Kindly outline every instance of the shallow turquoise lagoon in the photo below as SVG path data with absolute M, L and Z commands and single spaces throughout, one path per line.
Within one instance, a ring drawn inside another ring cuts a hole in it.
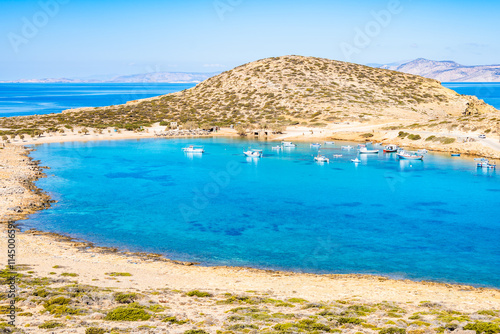
M 321 273 L 365 273 L 500 287 L 500 181 L 498 172 L 477 170 L 473 160 L 429 153 L 423 162 L 398 161 L 394 154 L 364 157 L 358 166 L 349 161 L 357 154 L 339 150 L 342 143 L 320 151 L 331 158 L 329 165 L 312 162 L 316 151 L 305 144 L 279 153 L 271 149 L 275 143 L 222 138 L 208 139 L 159 139 L 37 145 L 31 156 L 52 168 L 46 172 L 50 176 L 37 182 L 38 186 L 49 192 L 59 202 L 50 209 L 36 214 L 22 223 L 24 228 L 33 228 L 66 234 L 102 245 L 137 251 L 159 252 L 173 259 L 201 262 L 206 265 L 233 265 Z M 201 156 L 188 156 L 180 149 L 189 144 L 203 144 L 207 152 Z M 264 158 L 256 160 L 244 157 L 242 151 L 250 147 L 264 149 Z M 343 154 L 343 158 L 333 159 L 333 154 Z

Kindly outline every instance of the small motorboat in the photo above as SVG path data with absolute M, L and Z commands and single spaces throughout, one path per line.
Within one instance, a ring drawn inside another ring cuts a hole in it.
M 341 146 L 341 149 L 344 150 L 349 150 L 353 149 L 353 147 L 349 145 L 347 146 Z
M 248 157 L 257 158 L 263 157 L 262 156 L 262 150 L 258 149 L 250 149 L 247 151 L 242 152 Z
M 383 150 L 384 153 L 394 153 L 398 151 L 398 146 L 396 145 L 389 144 L 391 145 L 386 145 Z
M 314 157 L 314 161 L 323 163 L 326 162 L 327 162 L 328 164 L 329 160 L 330 159 L 325 156 L 318 153 L 318 155 Z
M 336 158 L 340 158 L 344 155 L 340 154 L 334 154 L 333 157 Z
M 281 148 L 281 146 L 274 146 L 273 145 L 272 150 L 280 150 Z
M 360 159 L 356 158 L 355 159 L 351 159 L 352 162 L 356 163 L 360 163 L 362 161 Z
M 496 168 L 496 164 L 494 162 L 490 164 L 488 159 L 484 158 L 479 158 L 481 159 L 475 159 L 476 161 L 478 160 L 477 167 L 479 168 L 494 169 Z
M 397 153 L 397 155 L 400 159 L 409 160 L 423 160 L 423 155 L 417 153 L 407 152 L 403 150 L 401 150 L 401 151 Z
M 321 148 L 321 144 L 319 143 L 311 143 L 310 146 L 312 148 Z
M 335 145 L 335 142 L 331 141 L 326 141 L 324 142 L 325 146 L 331 146 Z
M 282 143 L 281 143 L 283 147 L 296 147 L 296 144 L 293 143 L 288 141 L 282 141 Z
M 429 152 L 425 149 L 420 149 L 416 152 L 419 154 L 424 155 L 422 154 L 426 154 Z
M 369 149 L 365 147 L 367 146 L 362 145 L 361 147 L 360 145 L 359 152 L 361 154 L 378 154 L 379 152 L 379 150 Z
M 451 157 L 459 157 L 462 155 L 459 153 L 451 153 Z
M 204 149 L 203 146 L 199 146 L 191 145 L 182 149 L 185 153 L 195 153 L 199 154 L 204 153 Z

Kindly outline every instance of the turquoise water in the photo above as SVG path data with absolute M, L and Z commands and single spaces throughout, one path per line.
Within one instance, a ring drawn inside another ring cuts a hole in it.
M 487 103 L 491 105 L 500 110 L 500 83 L 455 83 L 442 83 L 442 85 L 446 87 L 454 90 L 460 94 L 467 95 L 474 95 L 483 100 Z
M 39 114 L 57 113 L 69 108 L 86 107 L 96 107 L 120 104 L 126 103 L 127 101 L 145 98 L 179 91 L 193 87 L 195 84 L 164 84 L 166 83 L 114 84 L 107 83 L 105 84 L 0 84 L 0 117 L 21 116 Z
M 334 153 L 344 153 L 343 157 L 324 164 L 313 163 L 315 152 L 307 143 L 279 154 L 272 150 L 273 143 L 216 138 L 212 139 L 153 139 L 147 140 L 68 143 L 39 145 L 32 156 L 52 168 L 46 172 L 50 176 L 37 182 L 38 186 L 50 192 L 59 203 L 23 222 L 23 227 L 63 233 L 102 245 L 137 251 L 159 252 L 174 259 L 200 262 L 207 265 L 233 265 L 321 273 L 363 273 L 500 287 L 500 225 L 498 201 L 500 194 L 500 178 L 496 171 L 477 170 L 472 160 L 429 153 L 423 162 L 399 161 L 393 155 L 365 156 L 358 166 L 349 161 L 356 153 L 341 152 L 340 145 L 321 151 L 331 158 Z M 180 150 L 190 143 L 205 145 L 206 155 L 189 157 Z M 264 158 L 256 160 L 248 159 L 241 152 L 250 146 L 264 149 Z

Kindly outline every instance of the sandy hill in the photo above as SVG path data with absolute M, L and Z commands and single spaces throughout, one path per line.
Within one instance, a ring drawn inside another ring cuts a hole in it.
M 82 108 L 51 115 L 22 117 L 3 119 L 0 124 L 1 128 L 56 128 L 63 124 L 69 126 L 106 127 L 110 126 L 131 129 L 161 121 L 193 122 L 198 124 L 225 125 L 240 123 L 278 123 L 284 125 L 301 123 L 313 126 L 321 126 L 330 122 L 353 119 L 366 121 L 390 119 L 424 121 L 453 115 L 460 116 L 467 110 L 472 114 L 492 112 L 496 109 L 473 97 L 462 96 L 442 86 L 438 81 L 399 72 L 326 59 L 297 56 L 284 56 L 264 59 L 243 65 L 206 80 L 191 89 L 180 92 L 138 101 L 132 101 L 124 105 L 96 108 Z

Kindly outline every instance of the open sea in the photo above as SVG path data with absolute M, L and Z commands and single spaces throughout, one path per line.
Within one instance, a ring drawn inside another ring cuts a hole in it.
M 276 143 L 223 138 L 199 139 L 156 139 L 63 143 L 38 145 L 32 156 L 51 168 L 47 177 L 38 181 L 37 185 L 51 194 L 58 202 L 52 208 L 35 214 L 21 224 L 24 229 L 33 228 L 65 234 L 101 245 L 136 251 L 159 252 L 172 259 L 199 262 L 206 265 L 226 265 L 291 270 L 299 272 L 380 274 L 394 277 L 500 287 L 500 178 L 498 172 L 476 169 L 474 160 L 429 153 L 423 161 L 398 161 L 393 153 L 363 157 L 359 166 L 350 162 L 357 152 L 340 151 L 341 142 L 320 151 L 331 158 L 330 164 L 317 164 L 312 159 L 317 152 L 306 143 L 282 152 L 271 150 Z M 479 97 L 499 108 L 500 84 L 453 84 L 446 85 L 464 94 L 483 93 Z M 201 144 L 207 152 L 201 156 L 186 155 L 181 149 L 189 144 Z M 248 159 L 241 153 L 249 147 L 264 149 L 263 159 Z M 66 109 L 73 96 L 70 89 L 57 107 Z M 33 104 L 44 94 L 33 93 Z M 102 104 L 117 104 L 102 96 Z M 332 154 L 343 154 L 343 158 L 333 159 Z

